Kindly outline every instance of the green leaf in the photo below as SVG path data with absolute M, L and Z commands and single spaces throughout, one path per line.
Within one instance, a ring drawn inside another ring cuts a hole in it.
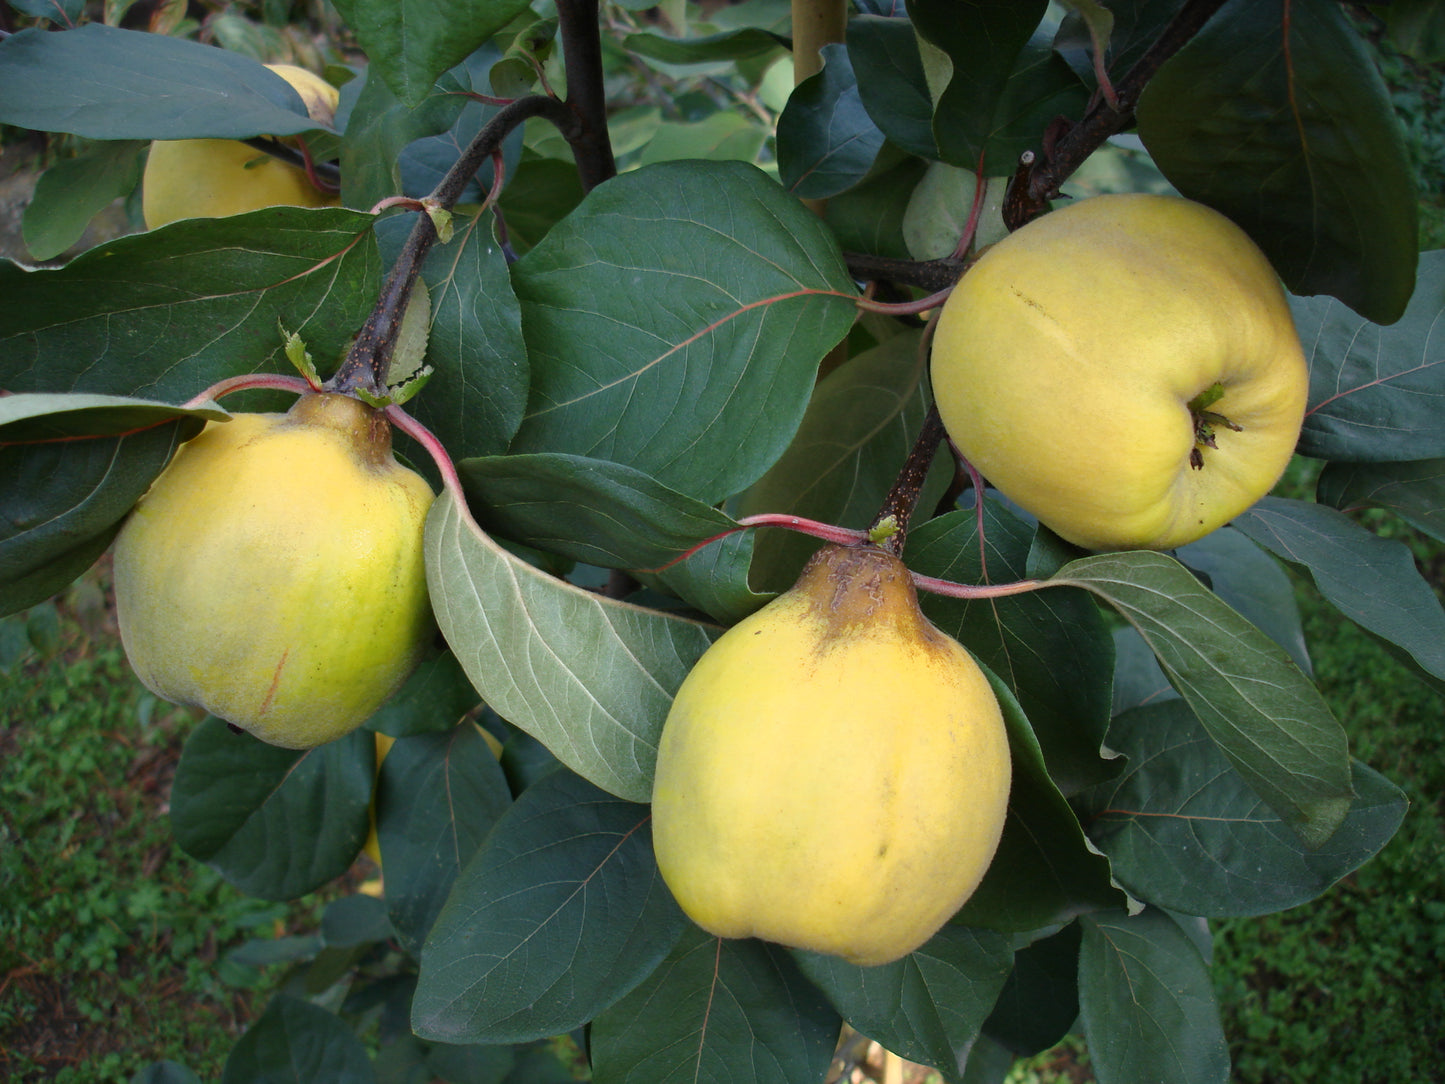
M 187 220 L 90 249 L 60 269 L 26 270 L 15 264 L 0 263 L 0 386 L 10 391 L 82 391 L 186 400 L 222 378 L 269 368 L 290 372 L 277 322 L 300 335 L 319 359 L 338 359 L 370 309 L 379 287 L 379 270 L 370 217 L 349 210 L 276 207 L 224 218 Z
M 522 562 L 478 530 L 448 492 L 436 499 L 427 521 L 426 544 L 429 589 L 441 630 L 482 698 L 505 719 L 536 737 L 567 765 L 603 789 L 630 801 L 649 801 L 658 739 L 675 690 L 718 631 L 699 623 L 615 601 L 572 586 Z
M 903 232 L 903 224 L 910 195 L 926 173 L 927 164 L 917 158 L 902 156 L 900 151 L 886 144 L 880 156 L 880 168 L 870 177 L 857 186 L 827 201 L 825 220 L 846 250 L 907 259 L 912 257 Z
M 489 457 L 461 461 L 458 466 L 471 510 L 483 528 L 527 545 L 551 551 L 583 563 L 627 570 L 655 569 L 672 561 L 693 546 L 736 527 L 735 521 L 721 511 L 669 489 L 637 470 L 617 464 L 574 456 L 539 454 Z M 751 532 L 737 532 L 649 579 L 673 589 L 686 601 L 723 622 L 737 621 L 767 600 L 748 587 L 748 570 L 753 547 Z
M 388 918 L 386 903 L 374 897 L 357 893 L 337 899 L 328 904 L 322 917 L 321 934 L 327 948 L 347 948 L 384 940 L 392 936 L 393 930 Z
M 1139 134 L 1161 170 L 1183 195 L 1210 205 L 1240 224 L 1262 247 L 1293 293 L 1330 294 L 1367 318 L 1389 324 L 1401 315 L 1412 293 L 1417 249 L 1417 196 L 1401 128 L 1387 90 L 1363 44 L 1336 3 L 1326 0 L 1231 0 L 1147 83 L 1137 109 Z
M 70 550 L 51 557 L 42 565 L 20 576 L 0 583 L 0 617 L 20 612 L 57 594 L 93 565 L 109 546 L 120 527 L 117 523 L 113 528 L 91 537 Z
M 781 181 L 786 189 L 801 198 L 827 198 L 854 186 L 870 172 L 885 139 L 864 108 L 845 45 L 831 44 L 822 47 L 823 69 L 800 84 L 789 98 L 777 124 L 778 162 Z
M 1001 934 L 950 924 L 918 949 L 896 962 L 864 969 L 835 957 L 812 953 L 794 953 L 802 970 L 825 994 L 851 1026 L 905 1059 L 933 1066 L 953 1079 L 957 1068 L 957 1052 L 972 1045 L 1008 977 L 1013 957 L 1008 939 Z
M 641 154 L 640 165 L 647 165 L 677 159 L 756 161 L 769 133 L 756 120 L 730 110 L 722 110 L 695 122 L 666 122 L 659 125 Z
M 1004 1045 L 1015 1055 L 1028 1056 L 1047 1050 L 1059 1042 L 1073 1027 L 1078 1015 L 1078 968 L 1081 934 L 1078 924 L 1071 922 L 1058 931 L 1034 941 L 1014 953 L 1012 970 L 983 1027 L 983 1035 Z
M 189 421 L 190 436 L 207 420 L 229 420 L 229 413 L 213 403 L 187 407 L 156 401 L 117 396 L 38 392 L 0 396 L 0 445 L 10 446 L 30 443 L 63 442 L 79 438 L 124 437 L 162 427 L 170 421 Z
M 45 18 L 60 26 L 69 26 L 79 21 L 83 16 L 85 4 L 83 0 L 7 0 L 9 6 L 24 15 L 36 18 Z
M 270 746 L 246 734 L 233 732 L 219 718 L 207 717 L 187 739 L 176 773 L 171 798 L 171 824 L 177 842 L 188 855 L 211 866 L 245 894 L 272 900 L 296 899 L 344 872 L 356 857 L 366 836 L 375 759 L 374 736 L 364 729 L 313 750 L 299 751 Z
M 934 109 L 914 28 L 907 19 L 863 14 L 848 21 L 847 48 L 861 103 L 874 123 L 893 144 L 913 155 L 926 159 L 937 159 L 939 153 L 933 130 Z
M 38 261 L 51 260 L 78 242 L 92 218 L 118 198 L 128 195 L 140 181 L 145 143 L 138 141 L 117 140 L 100 143 L 78 157 L 61 160 L 46 170 L 37 183 L 30 203 L 25 207 L 22 225 L 22 236 L 31 258 Z
M 622 462 L 681 492 L 710 503 L 730 495 L 757 478 L 780 455 L 801 419 L 820 360 L 852 325 L 856 292 L 832 236 L 816 218 L 757 169 L 742 164 L 675 162 L 646 167 L 601 184 L 512 269 L 534 376 L 529 409 L 512 452 L 560 452 Z
M 649 807 L 615 799 L 570 772 L 559 769 L 527 789 L 497 823 L 481 850 L 462 870 L 421 957 L 421 969 L 411 1016 L 418 1035 L 444 1042 L 517 1042 L 559 1034 L 585 1024 L 644 980 L 675 945 L 687 922 L 660 877 L 652 852 Z
M 247 56 L 179 38 L 91 23 L 72 30 L 51 33 L 29 28 L 0 41 L 0 123 L 36 130 L 62 132 L 97 140 L 133 140 L 286 136 L 327 127 L 309 117 L 300 95 L 281 77 Z
M 365 1048 L 346 1023 L 327 1010 L 287 994 L 279 994 L 268 1005 L 264 1014 L 238 1039 L 227 1060 L 220 1084 L 317 1084 L 323 1080 L 349 1084 L 366 1084 L 377 1080 Z
M 437 78 L 471 54 L 527 7 L 527 0 L 336 0 L 336 7 L 366 53 L 372 68 L 406 107 L 417 107 L 428 96 Z
M 1048 774 L 1039 744 L 1010 689 L 992 671 L 985 669 L 1008 727 L 1013 772 L 1008 814 L 996 855 L 978 888 L 953 919 L 957 924 L 1007 931 L 1027 931 L 1062 922 L 1084 912 L 1123 905 L 1128 899 L 1111 881 L 1107 860 L 1090 845 L 1070 806 Z
M 760 56 L 780 47 L 790 48 L 789 38 L 755 27 L 743 27 L 694 38 L 673 38 L 651 32 L 639 32 L 628 34 L 621 39 L 622 47 L 641 56 L 668 64 L 685 65 L 749 59 Z
M 373 802 L 381 863 L 386 882 L 386 906 L 404 950 L 418 957 L 457 876 L 481 844 L 485 835 L 511 805 L 511 793 L 496 756 L 471 721 L 464 721 L 447 732 L 399 739 L 391 748 L 382 765 Z
M 1004 678 L 1018 700 L 1041 747 L 1052 779 L 1066 795 L 1113 775 L 1118 768 L 1100 754 L 1110 713 L 1111 638 L 1093 600 L 1085 593 L 1032 592 L 1014 596 L 968 602 L 923 593 L 920 600 L 928 617 L 974 652 L 994 673 Z M 976 514 L 971 510 L 954 512 L 919 525 L 909 534 L 906 557 L 914 572 L 962 583 L 1004 583 L 1028 577 L 1027 564 L 1035 530 L 991 500 L 985 506 L 985 553 L 980 554 Z
M 1084 587 L 1107 601 L 1146 639 L 1172 683 L 1199 716 L 1209 734 L 1257 794 L 1289 822 L 1311 848 L 1321 846 L 1341 824 L 1353 798 L 1346 736 L 1317 690 L 1281 648 L 1211 592 L 1173 558 L 1150 550 L 1098 555 L 1071 562 L 1051 581 Z
M 1421 254 L 1415 293 L 1400 320 L 1387 328 L 1371 323 L 1329 298 L 1291 299 L 1293 314 L 1311 366 L 1310 406 L 1301 435 L 1299 452 L 1316 458 L 1353 461 L 1404 461 L 1445 456 L 1445 414 L 1437 405 L 1445 390 L 1445 323 L 1445 250 Z
M 1430 459 L 1411 462 L 1381 464 L 1334 462 L 1327 464 L 1316 486 L 1319 501 L 1346 511 L 1366 504 L 1388 509 L 1416 528 L 1439 540 L 1445 540 L 1445 459 Z
M 539 157 L 526 152 L 517 170 L 503 190 L 500 202 L 501 212 L 507 226 L 507 236 L 515 253 L 523 253 L 535 246 L 556 223 L 572 211 L 582 200 L 583 192 L 577 170 L 574 163 Z
M 1419 575 L 1409 549 L 1403 543 L 1381 538 L 1337 510 L 1307 502 L 1267 497 L 1235 520 L 1235 526 L 1281 558 L 1307 570 L 1324 597 L 1341 612 L 1385 644 L 1393 653 L 1429 677 L 1437 688 L 1445 689 L 1445 611 L 1434 591 Z
M 802 422 L 786 451 L 755 484 L 738 497 L 732 512 L 739 517 L 762 513 L 783 513 L 859 529 L 869 527 L 909 453 L 928 408 L 919 335 L 910 330 L 847 360 L 817 384 Z M 788 530 L 758 531 L 752 578 L 755 583 L 778 591 L 791 587 L 818 541 Z M 920 501 L 925 506 L 938 499 L 948 481 L 946 465 L 938 464 Z
M 702 1081 L 731 1084 L 786 1084 L 822 1080 L 831 1059 L 841 1022 L 822 994 L 805 979 L 786 949 L 754 940 L 722 940 L 690 927 L 673 951 L 647 980 L 593 1022 L 590 1034 L 594 1084 L 691 1084 Z
M 1151 909 L 1130 917 L 1120 912 L 1103 912 L 1082 917 L 1083 938 L 1079 966 L 1080 1013 L 1094 1071 L 1102 1082 L 1168 1081 L 1172 1084 L 1223 1084 L 1229 1078 L 1229 1057 L 1208 968 L 1189 936 L 1164 913 Z
M 433 303 L 426 361 L 434 368 L 435 391 L 421 395 L 411 404 L 414 415 L 435 434 L 455 460 L 504 452 L 522 420 L 528 392 L 528 362 L 521 330 L 520 307 L 512 290 L 506 258 L 491 231 L 491 213 L 457 216 L 455 238 L 447 245 L 435 245 L 421 271 Z M 408 213 L 378 225 L 384 246 L 402 241 L 417 217 Z
M 1116 877 L 1136 896 L 1158 906 L 1188 914 L 1215 917 L 1264 914 L 1287 909 L 1313 899 L 1378 852 L 1397 830 L 1406 809 L 1405 796 L 1382 776 L 1356 761 L 1352 775 L 1358 795 L 1340 829 L 1319 849 L 1310 851 L 1281 819 L 1264 805 L 1218 750 L 1185 702 L 1178 699 L 1130 711 L 1115 719 L 1109 731 L 1109 743 L 1130 759 L 1122 775 L 1083 797 L 1092 839 L 1108 854 Z
M 1175 555 L 1185 566 L 1202 575 L 1215 594 L 1286 650 L 1297 666 L 1308 676 L 1313 672 L 1292 582 L 1279 563 L 1242 532 L 1234 527 L 1225 527 L 1177 550 Z

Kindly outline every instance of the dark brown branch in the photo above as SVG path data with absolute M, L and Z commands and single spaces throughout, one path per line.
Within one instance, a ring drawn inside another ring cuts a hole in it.
M 360 388 L 378 396 L 384 394 L 389 367 L 400 324 L 414 284 L 426 256 L 437 235 L 430 215 L 420 214 L 381 291 L 376 304 L 343 363 L 325 385 L 329 391 L 345 392 Z M 546 95 L 533 95 L 516 100 L 499 111 L 479 132 L 428 198 L 448 212 L 455 204 L 470 181 L 511 131 L 530 117 L 543 116 L 551 120 L 571 143 L 577 128 L 577 119 L 564 103 Z
M 850 274 L 859 281 L 885 281 L 904 286 L 915 286 L 933 293 L 946 289 L 954 284 L 971 261 L 949 257 L 924 261 L 918 261 L 855 253 L 845 253 L 845 258 Z
M 296 167 L 304 170 L 307 166 L 306 156 L 297 148 L 270 137 L 257 137 L 240 140 L 245 144 Z M 313 160 L 312 169 L 316 178 L 335 188 L 340 188 L 340 168 L 335 162 L 317 162 Z
M 1147 83 L 1165 62 L 1193 37 L 1222 5 L 1225 0 L 1187 0 L 1151 46 L 1116 86 L 1117 108 L 1101 97 L 1081 121 L 1040 153 L 1021 163 L 1005 198 L 1003 217 L 1010 229 L 1016 229 L 1045 210 L 1049 200 L 1058 195 L 1061 185 L 1087 158 L 1111 136 L 1133 124 L 1135 107 Z
M 908 458 L 881 507 L 873 525 L 874 529 L 884 526 L 891 516 L 893 523 L 893 534 L 877 543 L 895 556 L 901 556 L 909 523 L 936 452 L 945 435 L 945 431 L 936 407 L 931 407 Z
M 598 0 L 555 0 L 559 23 L 567 82 L 567 106 L 575 113 L 578 123 L 575 136 L 568 139 L 577 166 L 584 192 L 617 174 L 607 126 L 606 103 L 600 33 Z

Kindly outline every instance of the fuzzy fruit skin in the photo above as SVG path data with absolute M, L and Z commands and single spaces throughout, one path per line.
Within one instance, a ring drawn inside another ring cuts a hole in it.
M 348 395 L 314 394 L 301 397 L 287 414 L 242 414 L 225 423 L 211 423 L 181 450 L 136 507 L 118 536 L 113 557 L 120 633 L 130 662 L 144 684 L 166 700 L 200 707 L 272 744 L 298 749 L 315 747 L 353 731 L 403 684 L 431 640 L 433 627 L 427 592 L 422 544 L 424 519 L 433 497 L 429 483 L 391 458 L 389 429 L 380 415 Z
M 871 966 L 899 959 L 929 939 L 972 894 L 992 859 L 1004 824 L 1011 777 L 1008 742 L 997 699 L 967 650 L 925 620 L 903 563 L 875 547 L 828 547 L 813 558 L 795 587 L 725 633 L 699 660 L 678 691 L 660 741 L 653 793 L 652 839 L 662 876 L 685 912 L 704 929 L 724 937 L 753 936 Z
M 209 139 L 153 141 L 143 175 L 142 212 L 148 230 L 183 218 L 222 217 L 271 206 L 286 205 L 317 207 L 338 205 L 338 195 L 315 188 L 303 170 L 237 140 Z M 310 71 L 290 65 L 266 65 L 283 78 L 300 94 L 312 119 L 330 124 L 339 100 L 339 91 Z
M 1298 439 L 1308 393 L 1308 371 L 1284 293 L 1269 262 L 1244 232 L 1223 216 L 1199 204 L 1173 197 L 1138 194 L 1094 197 L 1046 214 L 992 247 L 962 279 L 943 307 L 933 344 L 932 385 L 945 429 L 966 457 L 1000 490 L 1064 538 L 1088 549 L 1171 548 L 1188 543 L 1224 524 L 1267 493 L 1285 470 Z M 1215 426 L 1217 448 L 1201 447 L 1202 468 L 1190 467 L 1196 439 L 1189 403 L 1218 382 L 1224 395 L 1208 408 L 1242 427 L 1239 432 Z

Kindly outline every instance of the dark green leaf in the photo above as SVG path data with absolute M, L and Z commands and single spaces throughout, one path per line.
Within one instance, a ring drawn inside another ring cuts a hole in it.
M 45 18 L 59 25 L 69 26 L 79 21 L 83 14 L 85 5 L 84 0 L 7 0 L 9 6 L 22 14 L 37 18 Z
M 1292 583 L 1280 564 L 1240 531 L 1232 527 L 1225 527 L 1177 550 L 1176 555 L 1185 566 L 1204 576 L 1209 587 L 1231 607 L 1283 647 L 1306 675 L 1313 673 Z
M 1114 631 L 1115 653 L 1114 692 L 1111 714 L 1118 715 L 1132 708 L 1178 697 L 1178 693 L 1172 686 L 1149 645 L 1134 627 L 1127 626 Z
M 512 449 L 516 452 L 563 452 L 629 464 L 679 492 L 710 502 L 727 497 L 757 478 L 780 455 L 801 419 L 820 360 L 853 323 L 855 290 L 831 235 L 811 213 L 758 170 L 744 164 L 675 162 L 646 167 L 601 184 L 512 269 L 534 376 L 528 413 Z
M 984 1035 L 1001 1043 L 1016 1055 L 1029 1056 L 1048 1049 L 1060 1041 L 1073 1026 L 1078 1014 L 1078 968 L 1081 934 L 1078 924 L 1071 922 L 1060 931 L 1032 942 L 1014 953 L 1012 971 L 983 1027 Z
M 1308 571 L 1322 594 L 1339 610 L 1433 680 L 1437 687 L 1445 688 L 1445 611 L 1433 590 L 1421 577 L 1405 544 L 1381 538 L 1334 509 L 1312 503 L 1268 497 L 1235 520 L 1235 526 L 1276 555 Z
M 841 1021 L 820 992 L 805 979 L 790 955 L 780 947 L 753 940 L 721 940 L 691 926 L 668 958 L 633 992 L 598 1017 L 590 1030 L 594 1084 L 792 1084 L 823 1079 L 835 1046 Z
M 1113 18 L 1108 40 L 1107 69 L 1115 83 L 1123 77 L 1142 56 L 1182 5 L 1183 0 L 1107 0 L 1107 7 Z M 1061 24 L 1055 46 L 1080 76 L 1095 86 L 1090 38 L 1081 18 L 1070 12 Z
M 763 477 L 738 498 L 733 514 L 783 513 L 859 529 L 869 527 L 907 456 L 927 411 L 924 365 L 917 333 L 905 332 L 849 359 L 817 384 L 802 423 L 788 448 Z M 753 582 L 778 591 L 792 586 L 818 541 L 791 531 L 771 530 L 759 533 L 752 573 Z M 925 508 L 940 496 L 949 479 L 946 466 L 938 464 L 920 501 Z
M 718 631 L 712 627 L 612 600 L 572 586 L 521 561 L 480 532 L 447 492 L 437 499 L 428 517 L 426 548 L 431 596 L 441 630 L 482 698 L 505 719 L 539 739 L 567 765 L 602 788 L 630 801 L 648 802 L 659 734 L 677 687 Z
M 438 77 L 464 59 L 527 7 L 527 0 L 336 0 L 336 7 L 369 58 L 371 66 L 404 105 L 415 108 L 427 97 Z
M 368 1084 L 376 1079 L 364 1046 L 348 1026 L 333 1014 L 309 1002 L 282 993 L 272 1000 L 263 1014 L 234 1045 L 226 1064 L 220 1084 L 319 1084 L 324 1081 L 339 1084 Z
M 356 894 L 337 899 L 327 906 L 322 919 L 321 935 L 327 947 L 345 948 L 389 938 L 393 932 L 387 913 L 387 905 L 381 900 L 368 895 Z
M 51 33 L 29 28 L 0 41 L 0 122 L 34 130 L 63 132 L 98 140 L 130 139 L 241 138 L 290 135 L 325 127 L 309 117 L 301 97 L 284 79 L 247 56 L 179 38 L 91 23 L 72 30 Z
M 1051 66 L 1057 62 L 1060 84 L 1082 95 L 1082 88 L 1063 60 L 1052 55 L 1051 41 L 1043 37 L 1030 49 L 1030 42 L 1046 11 L 1046 0 L 978 0 L 962 8 L 951 0 L 910 0 L 909 11 L 918 34 L 939 53 L 938 74 L 932 78 L 936 104 L 933 127 L 941 160 L 973 170 L 983 164 L 986 175 L 1011 171 L 1019 152 L 1010 136 L 998 141 L 1006 128 L 1019 122 L 1020 111 L 1033 111 L 1023 103 L 1033 96 L 1052 97 Z M 1016 68 L 1021 68 L 1024 84 L 1009 85 Z M 1029 144 L 1036 143 L 1042 129 L 1033 124 Z M 942 82 L 951 60 L 951 77 Z
M 210 865 L 243 892 L 268 900 L 296 899 L 344 872 L 355 858 L 367 834 L 375 750 L 372 732 L 362 730 L 313 750 L 297 751 L 268 745 L 244 733 L 233 733 L 223 721 L 210 716 L 189 736 L 178 766 L 171 798 L 171 824 L 177 842 L 190 856 Z
M 337 123 L 344 121 L 346 136 L 341 149 L 342 196 L 345 204 L 368 208 L 385 198 L 403 191 L 402 165 L 407 147 L 418 141 L 447 131 L 456 123 L 468 100 L 460 94 L 443 92 L 431 96 L 414 109 L 402 103 L 382 78 L 371 78 L 369 70 L 342 88 Z M 453 79 L 444 90 L 471 89 Z
M 506 1046 L 471 1044 L 463 1045 L 437 1044 L 430 1047 L 425 1056 L 425 1065 L 430 1072 L 449 1084 L 508 1084 L 515 1079 L 520 1084 L 530 1084 L 534 1078 L 540 1084 L 549 1079 L 515 1075 L 518 1059 L 512 1047 Z M 557 1084 L 572 1084 L 569 1080 Z M 554 1057 L 552 1061 L 560 1067 Z
M 1014 690 L 1044 753 L 1050 776 L 1066 795 L 1112 775 L 1117 766 L 1102 758 L 1100 750 L 1108 723 L 1110 703 L 1111 638 L 1093 600 L 1083 593 L 1031 593 L 970 603 L 927 594 L 920 597 L 926 613 L 945 631 L 959 639 Z M 974 511 L 958 511 L 923 523 L 910 533 L 906 559 L 914 572 L 962 583 L 1004 583 L 1025 578 L 1034 529 L 991 500 L 985 508 L 986 553 L 981 556 Z
M 429 289 L 432 309 L 426 361 L 434 369 L 432 393 L 423 393 L 407 408 L 439 438 L 454 460 L 503 452 L 521 423 L 528 395 L 528 362 L 521 330 L 520 307 L 512 291 L 506 259 L 492 232 L 492 216 L 489 211 L 480 216 L 459 214 L 453 220 L 455 235 L 447 245 L 435 245 L 421 273 Z M 398 243 L 417 217 L 409 214 L 388 221 L 385 237 Z
M 1417 249 L 1417 196 L 1400 126 L 1387 90 L 1363 44 L 1337 3 L 1327 0 L 1231 0 L 1148 82 L 1136 110 L 1140 136 L 1162 171 L 1183 195 L 1219 209 L 1243 227 L 1262 247 L 1290 289 L 1297 294 L 1330 294 L 1372 320 L 1389 324 L 1401 315 L 1412 293 Z
M 592 565 L 633 570 L 658 569 L 705 540 L 735 528 L 735 522 L 721 511 L 672 490 L 630 467 L 574 456 L 537 454 L 470 459 L 458 464 L 470 508 L 485 530 Z M 700 610 L 730 624 L 767 601 L 749 589 L 748 572 L 753 546 L 751 533 L 739 532 L 719 541 L 655 577 Z
M 202 1084 L 201 1078 L 185 1066 L 169 1060 L 152 1063 L 134 1074 L 130 1079 L 130 1084 Z
M 1416 290 L 1401 320 L 1387 328 L 1371 323 L 1329 298 L 1292 299 L 1292 308 L 1311 366 L 1310 404 L 1299 444 L 1300 453 L 1322 459 L 1356 461 L 1407 461 L 1445 456 L 1445 414 L 1437 405 L 1445 390 L 1445 322 L 1445 250 L 1421 254 Z
M 912 258 L 902 228 L 910 196 L 926 172 L 928 166 L 918 158 L 901 157 L 901 152 L 886 144 L 879 160 L 881 168 L 867 180 L 827 202 L 825 220 L 836 235 L 840 244 L 847 250 L 903 259 Z
M 25 207 L 22 228 L 23 239 L 32 259 L 42 261 L 56 257 L 78 242 L 92 218 L 118 198 L 128 195 L 140 180 L 145 142 L 117 140 L 102 142 L 78 157 L 61 160 L 46 170 L 37 183 L 30 203 Z
M 926 159 L 937 159 L 939 153 L 933 130 L 933 103 L 913 26 L 907 19 L 864 15 L 849 20 L 847 34 L 848 57 L 855 76 L 861 103 L 875 124 L 893 144 L 913 155 Z
M 997 933 L 950 924 L 917 950 L 893 963 L 864 969 L 835 957 L 812 953 L 795 954 L 804 973 L 818 985 L 851 1026 L 904 1058 L 936 1067 L 952 1078 L 956 1074 L 958 1054 L 975 1040 L 1008 975 L 1013 956 L 1007 938 Z
M 1082 912 L 1124 905 L 1127 899 L 1111 881 L 1107 860 L 1090 846 L 1070 806 L 1047 773 L 1039 744 L 1010 689 L 992 672 L 986 671 L 999 702 L 1008 728 L 1013 771 L 1008 815 L 996 855 L 978 888 L 952 921 L 964 925 L 1007 931 L 1024 931 L 1066 921 Z
M 1109 743 L 1130 759 L 1120 777 L 1095 789 L 1083 799 L 1092 839 L 1109 855 L 1115 875 L 1135 896 L 1171 910 L 1210 917 L 1267 914 L 1308 902 L 1375 854 L 1392 836 L 1404 815 L 1406 802 L 1399 790 L 1378 774 L 1356 761 L 1352 778 L 1358 795 L 1340 829 L 1319 850 L 1307 850 L 1293 831 L 1263 804 L 1218 750 L 1184 701 L 1176 700 L 1130 711 L 1115 719 L 1109 731 Z
M 185 220 L 148 233 L 126 237 L 83 253 L 63 268 L 32 271 L 0 263 L 0 386 L 10 391 L 82 391 L 186 400 L 222 378 L 266 368 L 294 371 L 284 357 L 278 323 L 300 334 L 319 361 L 338 358 L 373 304 L 379 285 L 379 269 L 370 216 L 346 210 L 275 207 L 226 218 Z
M 836 43 L 822 47 L 823 69 L 796 87 L 778 121 L 777 134 L 780 178 L 785 188 L 801 198 L 827 198 L 854 186 L 869 173 L 885 139 L 864 110 L 845 46 Z
M 445 733 L 427 734 L 398 740 L 387 754 L 378 780 L 374 806 L 388 912 L 402 947 L 418 957 L 459 872 L 474 855 L 489 830 L 511 805 L 511 790 L 491 748 L 471 722 L 466 720 Z
M 451 652 L 442 651 L 422 662 L 407 680 L 402 688 L 367 720 L 368 729 L 396 738 L 424 733 L 450 730 L 461 717 L 478 706 L 478 697 L 460 664 Z
M 1318 481 L 1317 496 L 1322 503 L 1348 510 L 1367 504 L 1391 510 L 1413 526 L 1439 540 L 1445 540 L 1445 459 L 1431 459 L 1412 462 L 1381 464 L 1334 462 L 1327 465 Z
M 119 523 L 111 529 L 88 539 L 72 549 L 50 558 L 45 564 L 17 578 L 0 583 L 0 617 L 16 613 L 50 598 L 62 590 L 88 569 L 104 553 L 119 528 Z
M 1208 968 L 1188 936 L 1165 913 L 1151 909 L 1130 917 L 1121 912 L 1103 912 L 1082 917 L 1083 939 L 1079 967 L 1080 1013 L 1094 1071 L 1100 1080 L 1125 1082 L 1168 1081 L 1172 1084 L 1224 1084 L 1229 1075 L 1229 1057 Z
M 420 1036 L 446 1042 L 517 1042 L 561 1033 L 586 1023 L 645 979 L 676 943 L 686 922 L 659 875 L 653 855 L 648 807 L 611 798 L 572 773 L 558 770 L 529 788 L 499 821 L 481 849 L 461 872 L 422 954 L 420 978 L 413 1004 L 413 1026 Z
M 583 192 L 576 167 L 571 162 L 525 154 L 520 165 L 503 190 L 500 206 L 507 228 L 507 237 L 515 253 L 523 253 L 534 247 L 556 223 L 570 213 L 583 198 Z
M 1254 790 L 1292 825 L 1309 846 L 1320 846 L 1339 828 L 1353 797 L 1346 737 L 1317 690 L 1280 647 L 1205 588 L 1176 560 L 1151 550 L 1089 556 L 1066 565 L 1054 581 L 1084 587 L 1102 597 L 1145 637 L 1174 685 L 1200 717 L 1207 731 Z

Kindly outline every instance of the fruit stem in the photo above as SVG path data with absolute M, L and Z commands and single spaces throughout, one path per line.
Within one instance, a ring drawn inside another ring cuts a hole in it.
M 1047 210 L 1049 200 L 1057 196 L 1061 185 L 1109 137 L 1129 126 L 1134 121 L 1134 110 L 1143 89 L 1167 59 L 1190 41 L 1223 4 L 1225 0 L 1186 0 L 1169 23 L 1114 89 L 1114 102 L 1103 96 L 1086 114 L 1083 119 L 1052 143 L 1043 145 L 1044 154 L 1027 153 L 1009 185 L 1002 216 L 1011 231 Z
M 186 408 L 196 408 L 210 401 L 217 401 L 224 396 L 243 390 L 254 389 L 266 389 L 293 392 L 299 395 L 320 390 L 302 378 L 288 375 L 264 373 L 252 373 L 224 379 L 209 387 L 182 405 Z

